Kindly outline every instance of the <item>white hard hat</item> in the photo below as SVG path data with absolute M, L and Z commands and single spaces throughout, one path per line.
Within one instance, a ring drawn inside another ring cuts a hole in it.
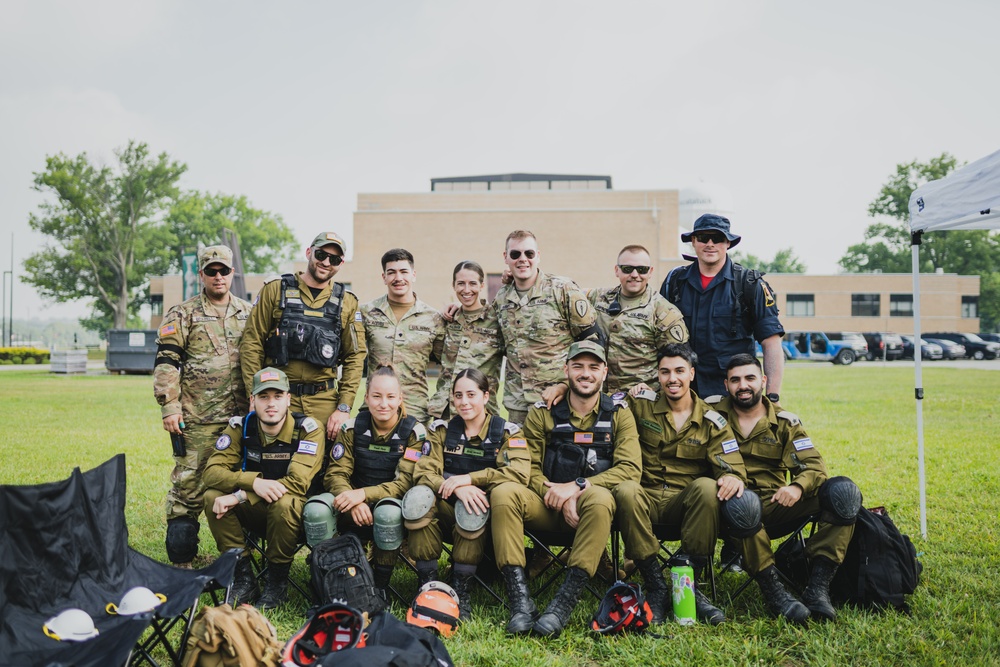
M 124 615 L 133 615 L 146 612 L 151 611 L 167 600 L 163 594 L 155 594 L 148 588 L 141 586 L 130 589 L 122 598 L 120 604 L 116 606 L 114 603 L 108 603 L 105 608 L 109 614 Z
M 43 631 L 47 637 L 60 641 L 85 641 L 99 634 L 90 615 L 81 609 L 72 608 L 65 610 L 56 616 L 48 620 L 43 626 Z

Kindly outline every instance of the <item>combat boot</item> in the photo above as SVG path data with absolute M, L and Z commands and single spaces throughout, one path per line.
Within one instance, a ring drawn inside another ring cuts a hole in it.
M 832 605 L 829 595 L 829 588 L 839 566 L 830 559 L 821 556 L 814 559 L 808 584 L 802 595 L 802 601 L 810 611 L 813 618 L 822 621 L 836 621 L 836 612 Z
M 501 569 L 504 578 L 508 604 L 511 611 L 511 616 L 506 627 L 507 632 L 514 635 L 529 633 L 537 616 L 537 608 L 528 593 L 527 578 L 523 567 L 508 565 Z
M 389 593 L 389 587 L 394 568 L 394 565 L 373 564 L 374 586 L 377 593 L 388 606 L 390 600 Z
M 644 592 L 646 600 L 652 613 L 652 623 L 663 623 L 667 602 L 670 597 L 670 590 L 666 583 L 657 555 L 655 554 L 645 559 L 634 562 L 644 581 Z
M 724 613 L 709 600 L 701 591 L 698 582 L 702 577 L 703 572 L 708 559 L 700 559 L 692 557 L 691 559 L 695 575 L 694 593 L 695 597 L 696 616 L 699 621 L 715 626 L 719 625 L 726 621 Z
M 285 563 L 279 564 L 271 562 L 268 566 L 266 574 L 266 580 L 263 593 L 257 603 L 257 608 L 264 610 L 275 608 L 285 603 L 287 598 L 288 579 L 291 563 Z
M 586 571 L 577 567 L 570 567 L 562 584 L 544 612 L 535 622 L 532 629 L 537 635 L 549 637 L 558 637 L 569 618 L 573 610 L 579 602 L 580 594 L 590 578 Z
M 431 581 L 439 580 L 438 573 L 438 566 L 437 561 L 416 561 L 417 579 L 418 588 Z
M 801 625 L 806 625 L 810 615 L 809 609 L 790 594 L 781 583 L 776 567 L 772 565 L 758 573 L 756 579 L 766 603 L 772 614 L 783 617 L 790 622 Z
M 233 582 L 227 599 L 235 608 L 236 603 L 251 603 L 258 597 L 260 593 L 253 567 L 250 557 L 243 557 L 238 560 L 235 568 Z
M 451 585 L 459 599 L 459 610 L 460 612 L 459 621 L 464 623 L 471 620 L 471 607 L 470 590 L 472 581 L 475 574 L 475 569 L 473 565 L 471 572 L 467 570 L 468 566 L 456 565 L 452 572 Z

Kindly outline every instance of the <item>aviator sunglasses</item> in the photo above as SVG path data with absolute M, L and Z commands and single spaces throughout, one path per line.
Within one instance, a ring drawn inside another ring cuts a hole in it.
M 314 249 L 313 256 L 317 262 L 323 262 L 329 259 L 329 263 L 333 266 L 338 266 L 342 264 L 344 260 L 342 256 L 327 252 L 321 249 Z
M 523 251 L 519 250 L 509 250 L 507 254 L 510 259 L 514 260 L 518 260 L 522 254 L 529 260 L 534 259 L 536 255 L 536 251 L 532 249 Z

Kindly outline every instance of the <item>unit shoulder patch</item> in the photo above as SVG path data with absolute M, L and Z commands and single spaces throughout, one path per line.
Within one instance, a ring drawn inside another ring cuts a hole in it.
M 705 417 L 714 424 L 720 429 L 725 428 L 728 422 L 724 416 L 720 413 L 714 410 L 709 410 L 705 412 Z
M 217 440 L 215 444 L 216 450 L 221 451 L 227 449 L 230 445 L 232 441 L 231 437 L 227 434 L 222 434 Z
M 799 417 L 794 413 L 787 411 L 781 411 L 777 413 L 777 417 L 789 421 L 793 425 L 800 425 L 801 421 Z
M 331 451 L 331 458 L 334 460 L 338 460 L 344 456 L 346 450 L 344 445 L 338 442 L 334 446 Z
M 238 415 L 231 417 L 228 421 L 228 425 L 232 428 L 241 428 L 243 423 L 243 416 Z

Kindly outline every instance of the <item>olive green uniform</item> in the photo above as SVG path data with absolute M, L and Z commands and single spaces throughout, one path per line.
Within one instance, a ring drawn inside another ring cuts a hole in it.
M 360 309 L 363 319 L 368 352 L 368 365 L 370 372 L 379 365 L 392 364 L 400 382 L 407 411 L 421 423 L 429 421 L 427 368 L 432 359 L 442 360 L 445 335 L 444 319 L 439 313 L 417 298 L 403 317 L 397 320 L 387 296 L 383 296 L 361 305 Z
M 318 366 L 303 360 L 290 360 L 288 364 L 279 368 L 287 374 L 292 395 L 291 410 L 308 415 L 318 420 L 325 427 L 330 416 L 339 404 L 353 405 L 361 381 L 366 353 L 364 331 L 358 311 L 358 299 L 352 292 L 345 290 L 342 297 L 341 312 L 341 329 L 339 361 L 342 366 L 341 378 L 337 381 L 338 369 Z M 253 374 L 265 367 L 274 365 L 273 360 L 265 356 L 264 347 L 266 340 L 273 334 L 281 319 L 281 279 L 269 282 L 263 286 L 251 311 L 241 347 L 241 363 L 246 387 L 252 387 Z M 332 295 L 332 280 L 314 297 L 299 272 L 297 279 L 298 295 L 306 308 L 321 311 Z
M 763 517 L 764 527 L 758 534 L 743 541 L 744 558 L 749 572 L 756 573 L 774 564 L 771 541 L 766 532 L 767 527 L 792 522 L 799 522 L 820 511 L 818 496 L 820 487 L 828 478 L 822 456 L 813 444 L 797 416 L 789 411 L 777 411 L 767 397 L 760 398 L 767 409 L 767 416 L 759 421 L 747 436 L 743 436 L 736 421 L 737 417 L 729 397 L 717 404 L 717 409 L 730 417 L 747 471 L 748 487 L 758 493 L 763 504 Z M 854 531 L 854 524 L 844 526 L 820 522 L 817 530 L 806 543 L 806 554 L 811 559 L 822 555 L 837 564 L 842 563 Z M 803 490 L 801 499 L 789 508 L 770 501 L 777 489 L 794 483 Z
M 508 411 L 508 421 L 523 424 L 530 406 L 540 400 L 544 388 L 563 381 L 566 350 L 573 341 L 596 331 L 596 319 L 594 311 L 584 292 L 571 279 L 546 274 L 539 270 L 535 283 L 522 297 L 512 283 L 501 288 L 491 306 L 498 318 L 505 347 L 506 365 L 504 404 Z
M 154 395 L 161 406 L 161 417 L 181 414 L 187 456 L 176 458 L 166 502 L 166 520 L 189 517 L 197 521 L 203 509 L 203 470 L 214 443 L 231 416 L 246 413 L 248 406 L 247 395 L 240 369 L 239 346 L 251 307 L 248 302 L 233 295 L 226 306 L 214 306 L 203 292 L 170 309 L 164 318 L 157 336 L 158 351 L 153 376 Z
M 634 297 L 622 297 L 620 285 L 613 288 L 603 288 L 593 289 L 588 292 L 588 297 L 596 312 L 598 326 L 606 338 L 608 373 L 605 389 L 609 393 L 628 390 L 637 383 L 644 383 L 654 389 L 658 389 L 657 351 L 668 344 L 687 342 L 688 332 L 681 312 L 648 285 L 643 293 Z
M 407 441 L 403 456 L 398 461 L 394 479 L 386 483 L 364 487 L 366 503 L 373 507 L 379 501 L 385 498 L 401 499 L 413 484 L 414 468 L 422 454 L 427 436 L 426 429 L 418 422 Z M 354 439 L 355 419 L 350 419 L 343 425 L 334 445 L 328 448 L 329 456 L 328 466 L 323 480 L 324 488 L 335 496 L 354 489 L 351 479 L 354 472 Z M 370 537 L 371 527 L 355 525 L 348 512 L 338 516 L 338 530 L 359 533 L 366 537 Z M 384 551 L 373 546 L 373 559 L 376 564 L 395 565 L 396 551 Z M 395 428 L 384 434 L 378 434 L 373 428 L 371 446 L 378 447 L 387 446 L 399 426 L 398 421 Z M 406 415 L 406 411 L 401 409 L 399 414 L 400 420 Z
M 291 455 L 286 474 L 278 479 L 288 491 L 275 502 L 269 503 L 253 491 L 253 481 L 262 476 L 260 472 L 243 471 L 242 419 L 234 418 L 217 441 L 204 471 L 205 491 L 204 497 L 206 517 L 221 554 L 230 548 L 246 548 L 242 527 L 248 528 L 265 535 L 267 543 L 266 555 L 269 561 L 279 564 L 291 562 L 302 533 L 302 511 L 312 480 L 320 472 L 323 462 L 326 426 L 311 418 L 304 419 L 299 433 L 300 443 L 296 452 Z M 268 448 L 278 443 L 290 444 L 295 436 L 294 420 L 290 411 L 278 435 L 271 439 L 259 428 L 259 434 L 266 458 Z M 237 488 L 246 491 L 247 502 L 234 506 L 219 520 L 212 510 L 214 502 L 219 496 L 233 493 Z M 243 419 L 257 419 L 254 415 Z
M 455 529 L 454 503 L 463 502 L 453 495 L 450 501 L 438 499 L 435 506 L 436 513 L 427 526 L 408 532 L 410 555 L 418 560 L 436 560 L 441 554 L 443 540 L 447 539 L 454 547 L 452 555 L 455 563 L 476 565 L 481 561 L 488 537 L 485 532 L 475 539 L 468 539 Z M 527 484 L 531 470 L 531 460 L 526 440 L 519 426 L 507 421 L 501 445 L 496 454 L 496 468 L 486 468 L 470 473 L 472 484 L 489 494 L 498 486 L 506 482 L 523 486 Z M 430 454 L 421 458 L 416 467 L 414 484 L 427 486 L 437 493 L 444 482 L 444 448 L 448 422 L 437 420 L 431 424 Z M 456 454 L 460 455 L 468 449 L 479 449 L 488 435 L 491 415 L 487 410 L 486 420 L 479 434 L 467 440 Z
M 530 488 L 511 482 L 498 485 L 490 496 L 492 532 L 498 567 L 512 565 L 525 567 L 523 528 L 551 532 L 575 532 L 566 523 L 561 512 L 548 509 L 542 500 L 547 490 L 543 466 L 548 438 L 556 423 L 544 403 L 538 402 L 529 412 L 523 429 L 531 458 Z M 612 466 L 607 470 L 588 478 L 589 485 L 578 498 L 577 511 L 579 517 L 568 565 L 582 569 L 593 577 L 608 542 L 616 508 L 612 490 L 626 483 L 638 484 L 641 472 L 641 457 L 635 421 L 625 406 L 615 410 L 612 420 L 613 455 Z M 570 423 L 578 429 L 586 430 L 594 427 L 600 412 L 600 402 L 587 415 L 578 415 L 570 407 Z
M 642 483 L 629 482 L 619 485 L 614 493 L 618 509 L 616 516 L 624 539 L 627 557 L 637 561 L 645 559 L 659 552 L 659 543 L 653 532 L 652 524 L 680 525 L 682 549 L 691 556 L 707 559 L 714 551 L 719 525 L 719 505 L 716 480 L 724 475 L 733 475 L 746 482 L 746 470 L 731 428 L 724 416 L 712 409 L 692 392 L 694 408 L 686 423 L 677 428 L 673 425 L 670 407 L 664 394 L 645 391 L 638 397 L 628 397 L 638 430 L 642 460 Z
M 450 401 L 454 377 L 463 370 L 471 368 L 481 371 L 489 380 L 490 395 L 486 410 L 493 414 L 498 414 L 498 399 L 500 368 L 503 358 L 503 345 L 495 310 L 485 306 L 470 313 L 461 309 L 455 313 L 453 321 L 444 323 L 446 329 L 440 373 L 435 393 L 428 405 L 429 414 L 445 419 L 452 414 Z

